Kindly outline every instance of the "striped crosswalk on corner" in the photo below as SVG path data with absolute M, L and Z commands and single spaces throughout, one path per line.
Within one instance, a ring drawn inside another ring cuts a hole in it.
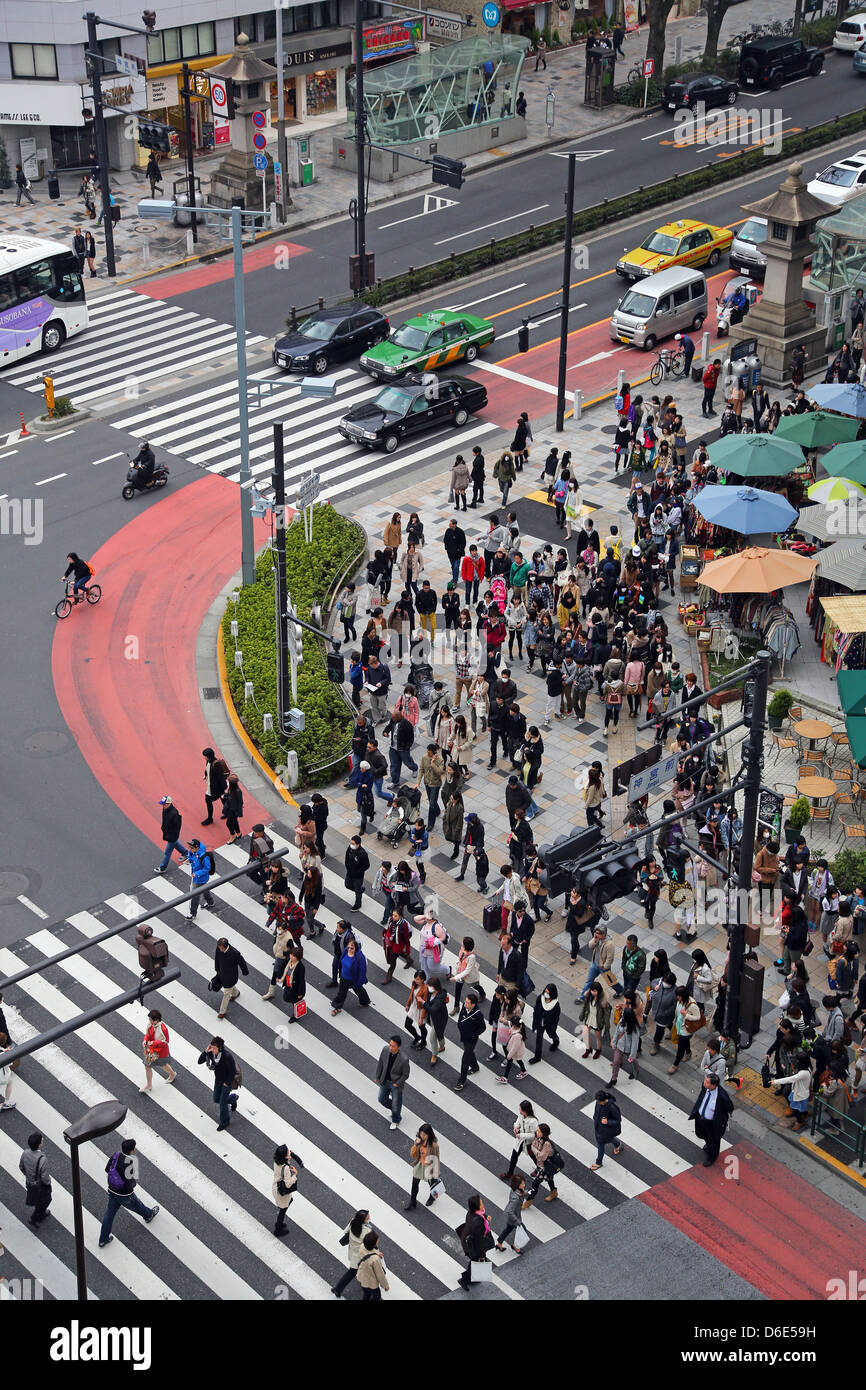
M 0 1134 L 0 1225 L 5 1248 L 0 1273 L 36 1279 L 48 1298 L 71 1298 L 74 1279 L 73 1209 L 64 1129 L 90 1106 L 114 1097 L 129 1107 L 119 1132 L 80 1147 L 90 1287 L 99 1299 L 181 1300 L 324 1299 L 345 1267 L 339 1238 L 355 1211 L 368 1210 L 381 1238 L 392 1300 L 430 1299 L 453 1288 L 465 1264 L 455 1232 L 470 1192 L 480 1193 L 498 1235 L 508 1188 L 497 1176 L 512 1148 L 511 1129 L 520 1099 L 529 1099 L 566 1160 L 555 1202 L 538 1201 L 524 1216 L 532 1242 L 544 1242 L 689 1170 L 701 1152 L 677 1097 L 658 1093 L 643 1080 L 620 1084 L 626 1153 L 594 1174 L 593 1095 L 608 1073 L 609 1062 L 584 1062 L 566 1036 L 553 1062 L 548 1052 L 524 1082 L 497 1085 L 500 1058 L 489 1062 L 486 1033 L 477 1049 L 481 1069 L 461 1094 L 453 1093 L 461 1047 L 452 1021 L 439 1065 L 431 1069 L 429 1049 L 407 1051 L 411 1065 L 401 1127 L 391 1132 L 373 1080 L 378 1055 L 391 1033 L 402 1033 L 410 972 L 384 989 L 378 904 L 365 896 L 361 913 L 352 913 L 340 873 L 325 865 L 327 903 L 318 914 L 326 935 L 304 941 L 308 1014 L 290 1027 L 285 1004 L 262 999 L 273 961 L 265 908 L 245 878 L 215 889 L 216 909 L 201 909 L 193 925 L 176 908 L 154 922 L 182 976 L 137 1004 L 125 1007 L 25 1059 L 13 1082 L 17 1109 L 4 1114 Z M 130 933 L 115 936 L 8 990 L 3 1006 L 17 1042 L 129 987 L 140 973 Z M 181 868 L 75 915 L 62 928 L 38 930 L 18 947 L 0 950 L 2 977 L 177 897 Z M 141 1172 L 139 1196 L 161 1211 L 147 1227 L 132 1213 L 119 1212 L 111 1245 L 98 1249 L 98 1232 L 106 1201 L 105 1164 L 123 1136 L 136 1138 Z M 342 914 L 351 918 L 368 954 L 370 1007 L 361 1010 L 351 994 L 341 1015 L 331 1015 L 331 931 Z M 411 1175 L 409 1147 L 420 1122 L 431 1123 L 439 1139 L 445 1191 L 431 1207 L 404 1213 Z M 53 1183 L 52 1215 L 36 1229 L 27 1222 L 18 1157 L 31 1130 L 41 1130 Z M 244 1070 L 238 1108 L 229 1129 L 219 1133 L 210 1074 L 197 1058 L 216 1032 Z M 216 942 L 224 934 L 241 950 L 250 972 L 221 1024 L 209 988 Z M 156 1072 L 151 1094 L 143 1094 L 142 1040 L 148 1008 L 162 1010 L 179 1079 L 171 1086 Z M 273 1235 L 272 1154 L 284 1142 L 304 1160 L 285 1239 Z M 244 864 L 247 855 L 239 845 L 216 850 L 219 873 Z M 501 1277 L 501 1267 L 514 1255 L 492 1252 L 500 1294 L 520 1298 Z M 275 834 L 298 880 L 298 850 Z M 489 998 L 494 982 L 488 973 L 481 978 Z M 355 1283 L 345 1296 L 361 1296 Z
M 223 358 L 227 366 L 236 349 L 235 326 L 218 322 L 178 306 L 137 293 L 131 289 L 121 289 L 102 295 L 89 305 L 90 327 L 64 344 L 46 366 L 43 358 L 5 373 L 2 379 L 33 393 L 42 392 L 44 371 L 51 370 L 56 396 L 70 396 L 76 405 L 99 408 L 114 397 L 134 399 L 152 382 L 164 382 L 187 372 L 214 366 Z M 265 342 L 262 337 L 247 335 L 247 349 Z

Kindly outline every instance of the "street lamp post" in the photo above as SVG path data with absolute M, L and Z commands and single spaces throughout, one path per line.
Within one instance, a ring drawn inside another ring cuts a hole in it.
M 249 443 L 249 428 L 243 267 L 242 230 L 242 211 L 240 207 L 232 207 L 233 266 L 239 418 L 240 463 L 239 480 L 241 491 L 242 581 L 244 588 L 255 583 L 255 557 L 253 519 L 245 490 L 251 482 Z
M 196 210 L 196 194 L 195 183 L 193 137 L 191 109 L 190 68 L 185 61 L 182 65 L 183 86 L 180 92 L 183 104 L 186 148 L 186 160 L 188 176 L 188 192 L 191 217 L 192 238 L 194 243 L 198 242 Z
M 122 1124 L 127 1114 L 127 1107 L 120 1102 L 112 1099 L 98 1104 L 90 1109 L 78 1120 L 64 1130 L 64 1138 L 70 1147 L 77 1283 L 78 1301 L 87 1301 L 88 1296 L 87 1289 L 79 1151 L 81 1144 L 110 1133 Z
M 288 207 L 292 205 L 288 188 L 288 174 L 286 128 L 285 121 L 284 52 L 282 18 L 282 10 L 287 7 L 287 0 L 275 0 L 276 14 L 276 48 L 275 55 L 277 70 L 277 98 L 278 108 L 277 121 L 278 161 L 280 165 L 280 196 L 278 200 L 278 214 L 281 223 L 285 223 Z
M 560 340 L 558 367 L 556 421 L 556 431 L 561 432 L 564 427 L 569 306 L 570 296 L 571 268 L 574 210 L 576 166 L 576 154 L 571 152 L 569 156 L 563 264 Z
M 363 21 L 363 0 L 355 0 L 355 135 L 357 178 L 356 209 L 356 241 L 359 260 L 359 273 L 358 290 L 362 295 L 367 286 L 366 271 L 366 198 L 364 170 L 365 136 L 364 84 Z
M 111 208 L 107 145 L 101 86 L 101 57 L 98 53 L 97 26 L 100 20 L 92 11 L 85 15 L 87 27 L 87 46 L 90 62 L 94 102 L 94 127 L 96 140 L 100 187 L 106 245 L 106 263 L 108 275 L 113 278 L 116 274 L 116 267 Z

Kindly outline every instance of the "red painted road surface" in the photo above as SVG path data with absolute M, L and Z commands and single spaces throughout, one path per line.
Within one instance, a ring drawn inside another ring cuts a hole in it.
M 227 256 L 212 264 L 203 264 L 142 283 L 133 287 L 138 292 L 146 296 L 162 300 L 232 279 L 234 273 L 232 256 Z M 244 253 L 244 273 L 286 264 L 282 258 L 289 257 L 289 261 L 308 252 L 309 247 L 285 241 L 272 241 L 252 248 Z
M 866 1224 L 750 1143 L 740 1142 L 724 1153 L 710 1170 L 699 1166 L 655 1186 L 638 1199 L 770 1299 L 781 1300 L 801 1299 L 827 1301 L 829 1280 L 848 1280 L 849 1271 L 862 1272 L 866 1242 Z M 728 1177 L 732 1158 L 737 1161 L 738 1175 Z
M 237 486 L 210 474 L 138 514 L 98 551 L 91 561 L 104 594 L 98 606 L 76 608 L 68 619 L 57 624 L 52 653 L 52 674 L 61 713 L 94 776 L 122 814 L 153 840 L 160 844 L 160 796 L 171 794 L 184 819 L 182 838 L 194 834 L 204 811 L 201 750 L 213 742 L 203 715 L 195 669 L 195 638 L 213 599 L 237 570 L 241 544 Z M 245 792 L 242 830 L 271 816 Z M 216 821 L 210 841 L 227 838 L 222 821 Z M 263 544 L 268 528 L 260 521 L 255 543 Z

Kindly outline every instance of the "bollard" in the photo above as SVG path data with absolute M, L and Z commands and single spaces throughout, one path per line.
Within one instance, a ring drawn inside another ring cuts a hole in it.
M 625 369 L 619 369 L 617 373 L 617 394 L 621 394 L 624 381 L 625 381 Z
M 575 422 L 579 421 L 581 417 L 583 398 L 583 394 L 581 388 L 575 388 L 573 395 L 573 418 Z
M 29 437 L 31 433 L 27 430 L 23 412 L 19 412 L 20 420 L 20 429 L 19 438 Z

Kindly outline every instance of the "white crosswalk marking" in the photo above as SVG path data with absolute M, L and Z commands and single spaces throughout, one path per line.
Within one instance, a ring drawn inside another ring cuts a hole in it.
M 98 298 L 89 306 L 90 326 L 80 337 L 73 338 L 50 360 L 56 395 L 70 395 L 78 405 L 108 402 L 110 398 L 124 395 L 136 382 L 139 388 L 149 382 L 177 375 L 192 368 L 224 358 L 227 367 L 235 350 L 235 331 L 233 325 L 221 324 L 175 305 L 126 289 Z M 34 393 L 42 391 L 44 367 L 37 370 L 32 362 L 6 374 L 5 379 Z M 263 337 L 247 335 L 248 348 L 263 343 Z
M 625 1154 L 593 1175 L 592 1094 L 600 1082 L 599 1068 L 583 1066 L 567 1043 L 535 1067 L 523 1083 L 496 1085 L 497 1063 L 486 1064 L 487 1032 L 477 1048 L 481 1068 L 461 1094 L 452 1091 L 462 1050 L 452 1021 L 438 1067 L 429 1067 L 429 1050 L 411 1051 L 403 1026 L 408 970 L 389 989 L 381 988 L 380 907 L 369 898 L 353 916 L 368 958 L 370 1007 L 362 1010 L 351 995 L 342 1014 L 331 1017 L 331 935 L 304 942 L 308 1016 L 290 1027 L 282 999 L 261 1000 L 273 961 L 265 908 L 245 878 L 215 890 L 216 911 L 201 909 L 194 927 L 184 920 L 185 907 L 153 921 L 183 975 L 146 1000 L 163 1011 L 179 1080 L 171 1087 L 156 1070 L 151 1095 L 141 1095 L 144 1010 L 132 1004 L 25 1060 L 14 1081 L 17 1108 L 0 1131 L 0 1222 L 12 1258 L 55 1297 L 73 1296 L 72 1201 L 64 1128 L 85 1109 L 112 1096 L 130 1107 L 119 1133 L 81 1148 L 89 1278 L 98 1298 L 322 1299 L 345 1267 L 338 1240 L 355 1210 L 369 1210 L 385 1255 L 391 1300 L 432 1298 L 453 1287 L 465 1264 L 454 1233 L 471 1192 L 481 1194 L 495 1235 L 500 1234 L 507 1189 L 497 1176 L 512 1148 L 511 1130 L 519 1099 L 528 1098 L 566 1160 L 555 1202 L 544 1203 L 545 1186 L 524 1219 L 533 1242 L 545 1242 L 689 1167 L 696 1157 L 695 1138 L 677 1099 L 641 1081 L 620 1086 Z M 4 1005 L 16 1040 L 25 1038 L 129 987 L 140 971 L 132 934 L 121 934 L 7 991 Z M 0 949 L 0 974 L 10 975 L 35 958 L 50 956 L 177 896 L 177 870 L 70 918 L 63 932 L 39 928 L 20 949 Z M 132 1214 L 118 1213 L 112 1245 L 98 1251 L 97 1236 L 105 1204 L 105 1163 L 122 1136 L 137 1138 L 142 1200 L 162 1209 L 149 1227 Z M 33 1127 L 42 1131 L 53 1180 L 52 1216 L 44 1229 L 23 1224 L 23 1188 L 17 1166 L 22 1144 Z M 244 1081 L 230 1129 L 218 1134 L 211 1078 L 197 1057 L 217 1030 L 244 1070 Z M 427 1121 L 439 1137 L 446 1193 L 425 1210 L 426 1184 L 416 1212 L 404 1213 L 411 1173 L 408 1149 L 419 1124 Z M 391 1033 L 404 1035 L 411 1068 L 400 1129 L 391 1132 L 373 1078 L 377 1056 Z M 241 950 L 250 972 L 222 1024 L 207 989 L 216 941 L 224 934 Z M 283 1240 L 273 1235 L 272 1152 L 278 1143 L 287 1143 L 305 1162 Z M 317 920 L 328 929 L 350 908 L 340 872 L 326 866 L 327 903 Z M 220 870 L 246 862 L 245 849 L 230 845 L 216 851 Z M 492 1252 L 499 1291 L 515 1299 L 500 1271 L 514 1255 Z M 298 850 L 275 834 L 296 877 Z M 494 984 L 486 970 L 481 978 L 489 997 Z M 527 1177 L 532 1165 L 522 1158 L 517 1171 Z

